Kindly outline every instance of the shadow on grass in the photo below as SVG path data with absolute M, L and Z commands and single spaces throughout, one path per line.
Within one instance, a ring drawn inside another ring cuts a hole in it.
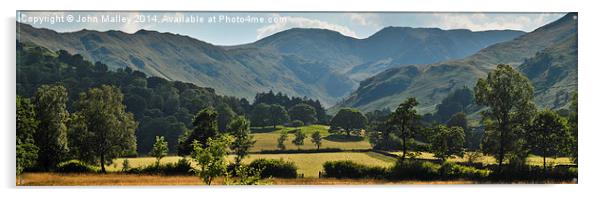
M 332 134 L 324 138 L 326 140 L 336 142 L 357 142 L 362 141 L 365 139 L 361 136 L 350 135 L 338 134 Z
M 268 133 L 273 132 L 277 130 L 281 129 L 281 127 L 278 127 L 274 128 L 270 126 L 271 127 L 252 127 L 251 129 L 251 133 Z

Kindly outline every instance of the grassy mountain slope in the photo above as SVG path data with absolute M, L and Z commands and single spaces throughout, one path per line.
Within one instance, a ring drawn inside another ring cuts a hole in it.
M 573 92 L 577 90 L 578 69 L 577 64 L 577 36 L 571 36 L 563 41 L 543 50 L 535 55 L 535 57 L 528 59 L 518 67 L 532 82 L 536 95 L 535 100 L 540 106 L 548 108 L 567 108 L 570 103 L 570 99 Z
M 424 113 L 434 111 L 437 104 L 453 90 L 464 87 L 473 87 L 479 77 L 483 77 L 498 64 L 510 64 L 518 67 L 525 59 L 533 57 L 538 52 L 577 36 L 577 27 L 576 14 L 570 13 L 560 19 L 510 41 L 499 43 L 483 49 L 472 55 L 462 59 L 445 61 L 433 64 L 414 65 L 407 67 L 391 68 L 361 82 L 360 87 L 347 98 L 330 109 L 331 113 L 342 107 L 354 107 L 366 111 L 370 111 L 387 107 L 393 108 L 408 97 L 416 97 L 420 103 L 418 107 L 419 111 Z M 541 92 L 537 92 L 538 104 L 542 105 Z M 568 78 L 566 80 L 576 83 L 576 78 Z M 566 49 L 571 47 L 563 47 Z
M 408 63 L 430 63 L 451 58 L 461 58 L 491 44 L 511 39 L 524 33 L 519 31 L 497 31 L 475 32 L 464 30 L 445 30 L 430 28 L 386 28 L 366 39 L 357 39 L 345 36 L 338 32 L 321 29 L 305 29 L 295 28 L 272 35 L 253 43 L 236 46 L 216 46 L 187 36 L 143 30 L 130 34 L 118 31 L 109 31 L 103 32 L 87 30 L 65 33 L 58 33 L 52 30 L 35 28 L 29 25 L 17 23 L 18 41 L 32 43 L 56 51 L 62 49 L 74 54 L 81 54 L 86 60 L 104 62 L 112 69 L 128 67 L 150 75 L 214 88 L 218 93 L 252 99 L 255 93 L 272 90 L 294 96 L 304 96 L 320 99 L 325 106 L 330 106 L 357 88 L 359 81 L 390 67 Z M 428 51 L 429 55 L 422 55 Z

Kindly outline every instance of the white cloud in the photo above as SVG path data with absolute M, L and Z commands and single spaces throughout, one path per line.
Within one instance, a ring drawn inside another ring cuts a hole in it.
M 134 33 L 142 29 L 150 29 L 154 26 L 155 22 L 142 23 L 138 22 L 138 23 L 133 21 L 138 17 L 142 15 L 140 12 L 127 12 L 127 14 L 122 14 L 123 16 L 128 18 L 128 23 L 125 23 L 118 28 L 118 30 L 128 33 Z M 157 18 L 157 20 L 161 20 L 161 18 Z M 177 14 L 179 13 L 174 13 Z
M 352 37 L 357 37 L 356 33 L 348 27 L 319 20 L 306 18 L 302 17 L 293 17 L 287 16 L 283 17 L 278 15 L 273 15 L 273 17 L 279 17 L 284 20 L 280 22 L 268 25 L 257 29 L 257 39 L 260 39 L 281 31 L 283 31 L 292 28 L 316 28 L 327 29 L 339 32 L 344 35 Z
M 436 13 L 432 15 L 431 20 L 426 20 L 425 25 L 433 27 L 439 27 L 445 29 L 469 29 L 475 31 L 491 30 L 510 29 L 527 31 L 531 31 L 541 26 L 559 18 L 562 14 L 494 14 L 472 13 Z
M 372 13 L 348 13 L 347 15 L 352 22 L 359 24 L 363 26 L 379 26 L 380 24 L 380 19 L 379 15 Z

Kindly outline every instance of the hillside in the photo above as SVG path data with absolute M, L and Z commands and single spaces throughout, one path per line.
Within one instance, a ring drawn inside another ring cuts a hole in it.
M 22 42 L 35 44 L 56 51 L 62 49 L 74 54 L 81 54 L 85 59 L 93 62 L 100 61 L 107 64 L 111 70 L 127 67 L 141 71 L 148 75 L 161 77 L 166 79 L 193 83 L 200 86 L 215 88 L 216 93 L 252 99 L 255 93 L 272 90 L 295 96 L 305 96 L 319 99 L 326 106 L 330 106 L 354 90 L 360 81 L 390 67 L 411 63 L 431 63 L 452 58 L 462 58 L 492 44 L 512 39 L 524 33 L 512 30 L 475 32 L 464 30 L 445 30 L 430 28 L 402 28 L 392 27 L 386 28 L 365 39 L 355 39 L 330 30 L 296 28 L 277 33 L 253 43 L 236 46 L 217 46 L 186 36 L 170 33 L 142 30 L 132 34 L 116 31 L 103 32 L 88 30 L 64 33 L 59 33 L 52 30 L 36 28 L 26 24 L 17 23 L 17 39 Z
M 568 108 L 573 92 L 577 90 L 578 73 L 577 60 L 577 36 L 571 36 L 563 41 L 543 50 L 535 55 L 535 57 L 527 59 L 524 63 L 517 67 L 532 81 L 536 95 L 535 100 L 540 106 L 550 108 Z
M 555 83 L 548 80 L 560 81 L 564 84 L 576 84 L 576 46 L 570 47 L 568 43 L 571 39 L 576 40 L 577 34 L 577 27 L 576 14 L 570 13 L 560 19 L 510 41 L 499 43 L 483 49 L 474 54 L 462 59 L 450 60 L 432 64 L 420 64 L 408 66 L 391 68 L 361 82 L 359 88 L 346 99 L 329 110 L 334 111 L 342 107 L 354 107 L 366 111 L 385 108 L 393 108 L 406 98 L 411 96 L 416 97 L 420 103 L 418 108 L 421 113 L 433 112 L 438 103 L 453 90 L 464 87 L 473 87 L 479 77 L 483 77 L 496 65 L 501 63 L 513 65 L 517 67 L 527 59 L 535 56 L 538 52 L 551 47 L 546 53 L 553 52 L 572 55 L 557 56 L 565 59 L 559 62 L 552 58 L 555 62 L 552 67 L 568 71 L 556 72 L 550 72 L 544 77 L 534 74 L 529 77 L 535 82 L 547 85 L 534 85 L 541 90 L 536 92 L 536 100 L 540 106 L 561 107 L 567 104 L 565 100 L 553 106 L 549 106 L 549 97 L 554 97 L 556 92 L 570 92 L 573 87 L 563 86 L 554 91 L 540 91 Z

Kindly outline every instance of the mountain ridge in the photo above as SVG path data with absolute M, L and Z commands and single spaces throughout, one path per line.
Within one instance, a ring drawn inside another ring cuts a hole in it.
M 411 96 L 417 97 L 421 103 L 418 108 L 421 113 L 433 112 L 436 106 L 447 94 L 456 89 L 464 87 L 473 87 L 479 77 L 483 77 L 498 64 L 504 63 L 517 67 L 527 59 L 534 57 L 536 53 L 554 45 L 566 39 L 577 36 L 576 13 L 570 13 L 555 21 L 533 31 L 506 42 L 497 43 L 480 50 L 474 54 L 461 59 L 448 60 L 431 64 L 421 64 L 411 65 L 416 69 L 404 70 L 399 67 L 391 68 L 360 82 L 360 87 L 344 100 L 333 107 L 331 112 L 343 107 L 354 107 L 365 111 L 387 108 L 393 108 L 404 99 Z M 385 91 L 392 86 L 398 87 L 395 91 Z M 404 83 L 403 87 L 394 85 Z M 576 55 L 574 64 L 576 68 Z M 363 95 L 371 95 L 369 98 Z
M 48 29 L 34 27 L 27 24 L 17 23 L 17 39 L 23 42 L 29 42 L 53 50 L 65 50 L 74 54 L 80 54 L 90 61 L 100 61 L 107 64 L 112 69 L 127 67 L 141 71 L 152 76 L 157 76 L 171 80 L 177 80 L 214 88 L 218 93 L 252 99 L 255 93 L 272 90 L 281 92 L 294 96 L 304 96 L 320 99 L 326 106 L 330 106 L 354 90 L 361 80 L 389 67 L 402 65 L 417 56 L 405 53 L 393 54 L 389 57 L 364 55 L 373 50 L 376 54 L 389 49 L 377 47 L 383 43 L 373 42 L 368 38 L 364 39 L 351 38 L 335 31 L 322 29 L 295 28 L 283 31 L 248 44 L 233 46 L 219 46 L 184 35 L 142 29 L 131 34 L 115 30 L 105 31 L 85 30 L 63 33 Z M 460 50 L 460 46 L 427 46 L 428 42 L 416 41 L 416 37 L 408 37 L 408 40 L 396 41 L 400 46 L 390 46 L 408 51 L 408 48 L 435 48 L 443 50 L 434 50 L 438 55 L 432 55 L 435 59 L 420 60 L 426 62 L 466 55 L 472 51 L 505 40 L 511 39 L 524 33 L 519 31 L 490 31 L 501 35 L 485 39 L 475 35 L 483 32 L 453 30 L 452 32 L 468 32 L 466 42 L 474 43 L 470 49 Z M 410 31 L 426 31 L 420 28 L 404 28 Z M 465 51 L 449 55 L 447 51 Z M 436 39 L 446 40 L 445 35 Z M 438 29 L 444 34 L 449 31 Z

